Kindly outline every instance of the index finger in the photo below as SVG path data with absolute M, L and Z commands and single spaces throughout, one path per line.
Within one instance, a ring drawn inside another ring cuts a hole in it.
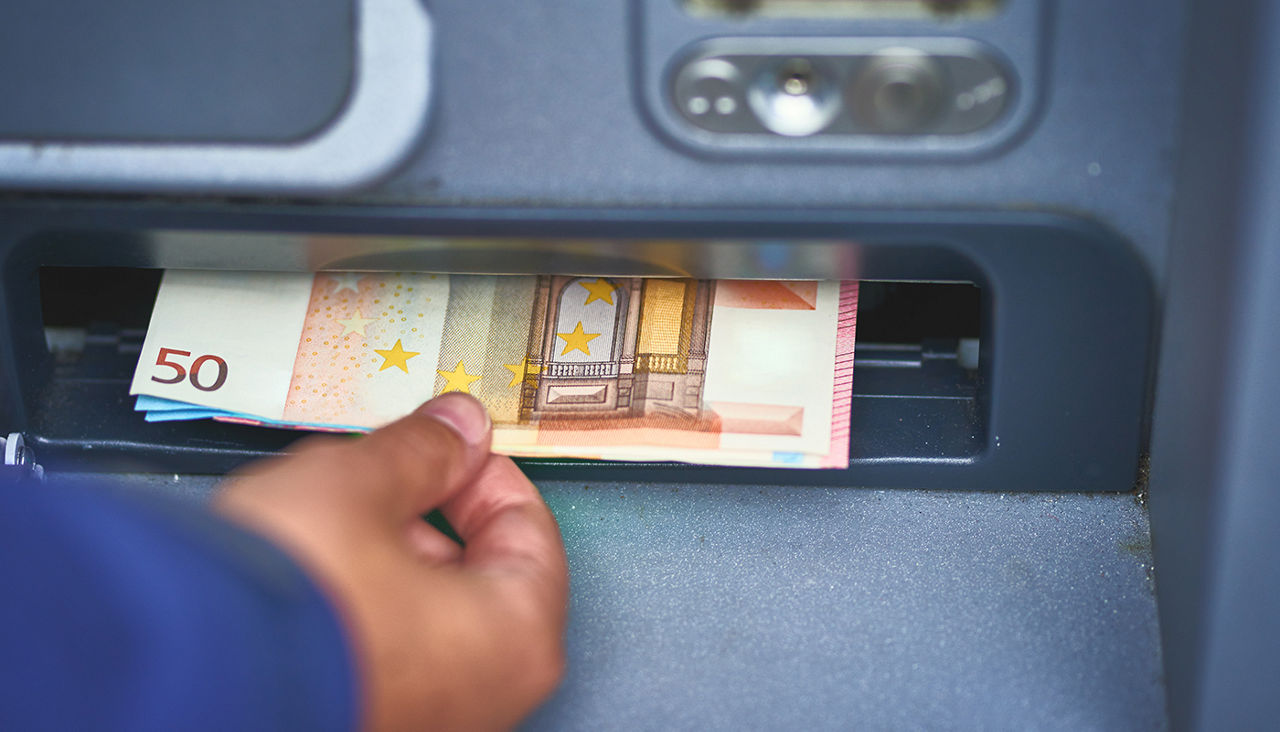
M 463 566 L 468 569 L 499 576 L 520 585 L 545 610 L 562 621 L 568 592 L 568 568 L 563 544 L 557 523 L 538 491 L 509 458 L 492 454 L 474 479 L 441 507 L 441 511 L 465 543 Z

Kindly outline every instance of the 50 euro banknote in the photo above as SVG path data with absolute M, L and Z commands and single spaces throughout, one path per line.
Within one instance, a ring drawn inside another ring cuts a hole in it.
M 461 391 L 477 396 L 494 421 L 494 452 L 516 456 L 686 462 L 719 465 L 795 467 L 846 467 L 858 283 L 384 273 L 293 274 L 172 270 L 165 273 L 130 391 L 150 421 L 209 418 L 249 424 L 340 431 L 365 431 L 391 422 L 440 392 Z

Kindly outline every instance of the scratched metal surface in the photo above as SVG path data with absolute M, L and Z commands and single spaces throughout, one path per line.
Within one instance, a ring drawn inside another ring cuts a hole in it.
M 525 725 L 531 730 L 809 727 L 827 729 L 997 728 L 1004 729 L 1159 729 L 1167 726 L 1146 512 L 1129 495 L 976 493 L 733 486 L 681 486 L 549 483 L 541 486 L 563 528 L 573 579 L 568 675 L 558 694 Z M 202 497 L 213 487 L 213 477 L 124 477 L 125 486 Z

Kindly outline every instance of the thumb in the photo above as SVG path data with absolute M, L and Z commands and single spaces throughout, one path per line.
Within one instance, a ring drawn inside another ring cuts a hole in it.
M 338 481 L 359 492 L 363 498 L 398 518 L 414 516 L 439 506 L 460 489 L 481 469 L 489 454 L 493 425 L 484 405 L 469 395 L 452 391 L 429 401 L 407 416 L 346 446 L 346 465 L 333 468 L 347 479 Z
M 304 440 L 288 455 L 250 466 L 225 486 L 219 498 L 219 504 L 264 504 L 254 511 L 265 511 L 275 505 L 293 507 L 283 513 L 294 514 L 304 507 L 309 511 L 332 510 L 351 518 L 358 516 L 374 519 L 379 525 L 398 524 L 444 503 L 480 469 L 489 454 L 492 424 L 482 404 L 468 394 L 448 393 L 428 402 L 400 420 L 356 440 L 337 440 L 331 437 L 314 437 Z

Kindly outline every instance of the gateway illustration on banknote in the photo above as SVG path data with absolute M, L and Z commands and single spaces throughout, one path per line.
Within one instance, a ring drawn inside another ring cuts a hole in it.
M 460 390 L 480 398 L 495 419 L 494 451 L 515 455 L 637 460 L 676 460 L 727 465 L 844 466 L 848 452 L 848 407 L 856 310 L 856 283 L 382 273 L 295 274 L 173 271 L 166 272 L 131 390 L 148 420 L 203 419 L 325 430 L 367 430 L 390 422 L 436 394 Z
M 693 421 L 688 427 L 710 429 L 713 413 L 705 409 L 702 400 L 715 283 L 710 281 L 537 277 L 528 340 L 534 358 L 527 363 L 521 407 L 521 419 L 546 420 L 574 417 L 604 419 L 614 423 L 645 418 L 674 422 Z

